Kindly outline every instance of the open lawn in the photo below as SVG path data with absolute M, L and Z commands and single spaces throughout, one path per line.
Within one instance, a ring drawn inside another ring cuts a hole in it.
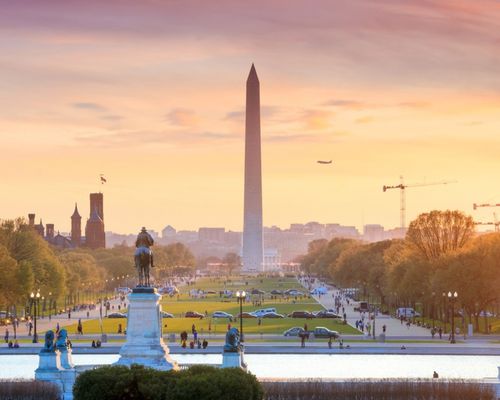
M 224 311 L 236 316 L 239 312 L 239 305 L 235 297 L 229 298 L 221 297 L 218 292 L 226 289 L 234 291 L 241 289 L 249 292 L 253 289 L 263 290 L 267 294 L 249 296 L 243 306 L 243 311 L 254 311 L 261 308 L 276 308 L 278 313 L 286 315 L 297 310 L 320 311 L 323 307 L 306 294 L 306 290 L 293 278 L 254 278 L 242 279 L 238 277 L 228 281 L 217 279 L 204 278 L 197 281 L 195 285 L 185 286 L 179 286 L 180 294 L 172 297 L 165 295 L 162 300 L 162 309 L 174 315 L 175 318 L 163 318 L 164 334 L 173 333 L 178 334 L 183 331 L 191 332 L 193 323 L 200 335 L 226 332 L 229 322 L 233 326 L 239 327 L 239 320 L 230 322 L 226 319 L 215 319 L 210 317 L 214 311 Z M 303 327 L 306 323 L 309 329 L 319 326 L 323 326 L 343 334 L 360 334 L 357 330 L 337 320 L 329 319 L 294 319 L 290 318 L 276 319 L 261 319 L 260 326 L 257 318 L 244 318 L 244 333 L 282 334 L 286 330 L 295 326 Z M 103 329 L 105 333 L 117 334 L 119 324 L 126 329 L 126 319 L 105 319 L 103 321 Z M 293 288 L 300 290 L 307 295 L 300 297 L 286 298 L 279 295 L 271 299 L 270 291 L 274 289 L 285 290 Z M 82 321 L 84 333 L 89 334 L 100 333 L 99 320 Z M 214 290 L 217 294 L 209 294 L 202 298 L 193 297 L 189 294 L 193 289 Z M 208 315 L 202 319 L 184 318 L 179 316 L 183 315 L 188 311 L 194 311 Z M 72 335 L 76 330 L 76 324 L 68 326 L 68 330 Z

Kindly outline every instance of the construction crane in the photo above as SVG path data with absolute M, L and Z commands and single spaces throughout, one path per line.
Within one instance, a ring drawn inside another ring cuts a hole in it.
M 500 204 L 494 204 L 488 203 L 478 204 L 474 203 L 473 205 L 473 209 L 476 210 L 481 207 L 500 207 Z
M 444 185 L 452 183 L 456 183 L 458 181 L 442 181 L 427 183 L 405 184 L 403 176 L 400 176 L 400 185 L 383 185 L 383 192 L 385 192 L 389 189 L 400 189 L 400 222 L 402 230 L 406 227 L 406 205 L 405 192 L 406 188 L 413 187 L 418 187 L 438 185 Z
M 493 218 L 494 218 L 493 222 L 475 222 L 475 225 L 493 225 L 494 227 L 494 231 L 496 232 L 500 232 L 500 223 L 498 220 L 496 213 L 493 213 Z

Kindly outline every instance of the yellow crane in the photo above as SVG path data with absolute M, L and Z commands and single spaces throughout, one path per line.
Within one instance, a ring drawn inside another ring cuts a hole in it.
M 400 176 L 400 184 L 396 185 L 383 185 L 383 193 L 390 189 L 400 189 L 400 222 L 402 230 L 406 227 L 406 196 L 405 194 L 406 188 L 413 187 L 418 187 L 438 185 L 444 185 L 452 183 L 456 183 L 458 181 L 447 181 L 445 180 L 436 182 L 426 183 L 405 184 L 403 176 Z

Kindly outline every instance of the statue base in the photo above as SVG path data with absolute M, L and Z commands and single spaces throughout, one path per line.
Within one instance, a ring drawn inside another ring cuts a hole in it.
M 238 352 L 223 352 L 222 368 L 240 368 L 244 370 L 245 372 L 247 369 L 247 365 L 244 361 L 244 354 L 243 350 Z
M 122 347 L 120 351 L 120 358 L 117 363 L 119 365 L 127 365 L 138 364 L 157 369 L 164 370 L 179 369 L 178 365 L 170 356 L 168 346 L 164 343 L 162 335 L 162 326 L 161 307 L 160 303 L 162 296 L 156 293 L 154 288 L 142 287 L 138 287 L 128 296 L 129 304 L 126 337 L 126 342 Z

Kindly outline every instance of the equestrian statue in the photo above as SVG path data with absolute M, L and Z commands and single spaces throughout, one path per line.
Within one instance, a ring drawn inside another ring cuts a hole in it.
M 135 265 L 137 270 L 139 281 L 138 287 L 150 287 L 150 268 L 154 268 L 153 259 L 153 254 L 150 248 L 154 243 L 152 236 L 148 233 L 145 227 L 143 227 L 137 237 L 136 242 L 136 250 L 134 255 Z

